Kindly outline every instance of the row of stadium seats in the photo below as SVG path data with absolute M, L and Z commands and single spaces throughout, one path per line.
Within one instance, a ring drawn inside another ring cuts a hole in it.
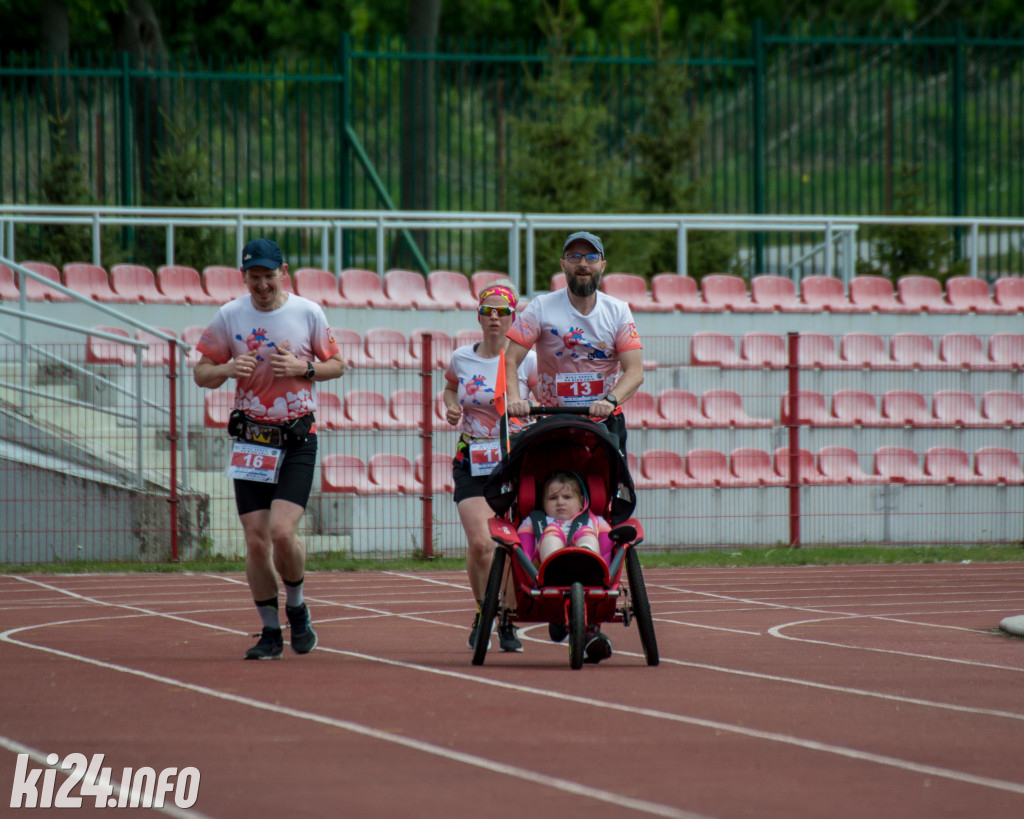
M 854 332 L 840 336 L 837 350 L 834 337 L 826 334 L 805 332 L 798 335 L 797 360 L 799 366 L 826 369 L 853 369 L 1020 370 L 1024 369 L 1024 334 L 994 334 L 985 341 L 981 336 L 959 333 L 949 333 L 940 337 L 937 347 L 931 336 L 913 333 L 896 333 L 888 344 L 882 335 Z M 738 352 L 735 337 L 711 331 L 694 333 L 691 345 L 690 362 L 696 366 L 712 366 L 724 368 L 785 368 L 788 364 L 788 340 L 782 335 L 756 332 L 747 333 L 740 339 Z
M 385 494 L 421 494 L 423 490 L 424 466 L 426 462 L 421 454 L 412 463 L 405 456 L 389 453 L 380 453 L 370 457 L 369 461 L 364 463 L 357 455 L 330 455 L 323 458 L 320 469 L 321 477 L 321 491 L 362 495 Z M 451 456 L 443 453 L 434 453 L 432 457 L 431 493 L 450 493 L 454 491 Z
M 940 390 L 932 396 L 930 409 L 928 398 L 923 394 L 906 390 L 891 390 L 882 395 L 880 402 L 875 395 L 861 390 L 848 389 L 838 391 L 831 396 L 831 412 L 824 396 L 816 391 L 799 391 L 797 399 L 799 423 L 818 427 L 852 426 L 873 427 L 908 426 L 913 427 L 991 427 L 1024 426 L 1024 393 L 1000 390 L 990 390 L 981 395 L 980 406 L 974 394 L 957 390 Z M 780 415 L 783 424 L 792 423 L 788 396 L 783 396 Z
M 895 446 L 880 447 L 873 452 L 873 473 L 862 471 L 858 454 L 847 447 L 825 446 L 815 455 L 804 449 L 798 449 L 798 471 L 801 485 L 875 485 L 888 483 L 933 485 L 956 484 L 975 485 L 1024 484 L 1021 456 L 1012 450 L 998 447 L 983 447 L 971 456 L 962 449 L 938 446 L 928 449 L 922 458 L 911 449 Z M 671 488 L 776 486 L 790 485 L 790 448 L 782 447 L 771 453 L 753 448 L 738 448 L 728 455 L 713 449 L 693 449 L 684 456 L 672 450 L 654 449 L 645 451 L 639 461 L 630 454 L 630 469 L 638 489 Z

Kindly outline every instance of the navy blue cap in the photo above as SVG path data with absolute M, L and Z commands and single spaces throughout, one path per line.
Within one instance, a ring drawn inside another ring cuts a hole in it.
M 243 249 L 241 269 L 243 272 L 254 266 L 264 267 L 273 270 L 280 268 L 284 262 L 282 251 L 275 241 L 263 238 L 249 240 Z

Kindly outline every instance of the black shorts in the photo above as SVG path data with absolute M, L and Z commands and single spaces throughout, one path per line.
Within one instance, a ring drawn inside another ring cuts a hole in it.
M 317 435 L 309 435 L 304 442 L 285 449 L 277 483 L 273 484 L 235 479 L 234 483 L 236 506 L 239 515 L 255 511 L 270 509 L 272 501 L 279 499 L 289 501 L 305 508 L 311 493 L 315 472 L 317 449 Z
M 454 487 L 453 499 L 456 504 L 468 498 L 484 496 L 484 488 L 489 476 L 471 476 L 468 453 L 464 453 L 462 460 L 452 459 L 452 471 Z

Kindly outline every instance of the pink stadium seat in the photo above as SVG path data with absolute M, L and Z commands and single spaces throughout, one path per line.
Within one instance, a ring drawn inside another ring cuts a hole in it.
M 1004 312 L 1024 312 L 1024 278 L 1002 278 L 996 281 L 993 287 L 993 299 L 997 306 Z
M 912 449 L 896 446 L 883 446 L 875 450 L 873 474 L 880 476 L 889 483 L 916 484 L 926 482 L 926 477 L 922 469 L 918 455 Z
M 974 395 L 967 392 L 956 390 L 942 390 L 933 394 L 933 416 L 938 423 L 943 426 L 968 426 L 985 425 L 986 421 L 979 411 Z
M 988 484 L 997 484 L 1017 485 L 1024 484 L 1024 472 L 1021 465 L 1021 457 L 1018 453 L 1006 448 L 996 447 L 983 447 L 976 452 L 974 457 L 975 467 L 975 472 L 978 482 Z
M 959 369 L 978 370 L 985 370 L 992 369 L 993 365 L 987 354 L 984 343 L 980 337 L 973 335 L 957 333 L 951 333 L 942 337 L 939 343 L 939 356 L 942 363 L 946 366 Z
M 72 297 L 64 294 L 33 278 L 25 276 L 26 299 L 30 301 L 41 301 L 62 302 L 73 301 Z M 45 262 L 28 261 L 20 263 L 22 267 L 39 274 L 56 283 L 62 283 L 59 270 L 53 265 Z
M 824 480 L 816 466 L 814 456 L 810 451 L 801 448 L 797 450 L 798 460 L 797 466 L 798 470 L 799 483 L 803 485 L 814 484 L 819 484 Z M 773 467 L 776 474 L 786 484 L 790 484 L 790 447 L 778 447 L 773 454 Z
M 342 493 L 360 495 L 379 494 L 383 491 L 379 486 L 370 482 L 366 465 L 358 456 L 336 454 L 327 456 L 323 459 L 321 469 L 321 491 L 327 493 Z
M 391 308 L 397 307 L 401 308 L 413 306 L 411 302 L 392 301 L 385 295 L 380 277 L 373 271 L 362 269 L 352 268 L 341 271 L 338 282 L 345 306 L 358 307 Z
M 202 279 L 205 292 L 219 303 L 223 304 L 248 293 L 241 270 L 237 268 L 222 266 L 209 266 L 203 269 Z
M 957 312 L 965 313 L 972 312 L 981 314 L 998 313 L 1003 311 L 993 300 L 992 294 L 989 286 L 985 281 L 967 276 L 950 277 L 946 282 L 946 295 L 948 303 Z
M 893 313 L 916 312 L 916 309 L 906 307 L 898 302 L 891 280 L 883 276 L 873 275 L 854 276 L 850 283 L 849 296 L 851 304 L 864 310 L 885 313 Z
M 786 339 L 780 335 L 758 332 L 749 332 L 744 335 L 740 344 L 740 360 L 742 365 L 747 367 L 780 369 L 786 367 L 788 363 L 788 355 Z
M 168 341 L 139 328 L 134 334 L 135 340 L 144 341 L 150 345 L 148 349 L 140 351 L 143 356 L 143 366 L 167 366 L 171 355 L 171 349 Z M 155 329 L 177 338 L 177 333 L 169 329 L 161 327 Z M 177 346 L 173 354 L 177 356 Z
M 317 408 L 315 415 L 318 429 L 338 430 L 347 429 L 347 423 L 341 398 L 337 394 L 327 391 L 322 386 L 317 389 Z
M 702 396 L 702 413 L 716 426 L 746 428 L 759 428 L 770 427 L 774 424 L 771 419 L 763 418 L 754 418 L 748 415 L 744 409 L 741 396 L 735 391 L 723 389 L 713 389 L 705 392 Z
M 875 396 L 865 391 L 849 389 L 837 391 L 832 397 L 832 413 L 835 423 L 844 426 L 885 426 L 888 422 L 881 416 Z
M 914 333 L 899 333 L 892 337 L 890 345 L 892 363 L 896 368 L 917 369 L 936 369 L 944 366 L 940 360 L 931 336 Z
M 685 460 L 687 472 L 696 487 L 725 487 L 730 486 L 734 483 L 734 479 L 729 469 L 727 456 L 721 452 L 711 449 L 694 449 L 689 451 Z
M 859 457 L 855 450 L 846 447 L 836 446 L 826 446 L 819 450 L 817 457 L 818 469 L 823 477 L 823 481 L 832 484 L 873 485 L 884 483 L 885 479 L 879 476 L 868 474 L 861 469 Z
M 448 493 L 454 493 L 454 486 L 452 471 L 452 457 L 448 454 L 434 452 L 431 459 L 431 494 Z M 421 487 L 424 483 L 424 466 L 426 462 L 422 453 L 416 456 L 414 463 L 414 479 Z
M 708 274 L 701 279 L 701 289 L 704 299 L 709 305 L 734 312 L 771 312 L 772 308 L 754 304 L 749 297 L 745 281 L 738 276 L 723 274 Z
M 346 393 L 343 401 L 347 427 L 351 429 L 359 429 L 364 430 L 375 429 L 379 430 L 387 428 L 388 400 L 381 393 L 371 390 L 354 390 Z
M 803 368 L 837 369 L 849 366 L 839 356 L 832 336 L 820 333 L 808 332 L 801 332 L 798 339 L 797 356 L 798 365 Z
M 478 326 L 477 328 L 467 329 L 457 331 L 453 338 L 453 342 L 454 348 L 474 344 L 483 340 L 483 332 Z
M 334 329 L 333 333 L 336 341 L 339 346 L 342 357 L 345 361 L 347 366 L 355 368 L 371 368 L 380 365 L 367 355 L 362 337 L 356 331 L 344 329 Z
M 634 483 L 635 489 L 640 490 L 659 488 L 655 483 L 647 478 L 642 472 L 637 456 L 632 453 L 627 453 L 627 462 L 629 471 Z
M 281 285 L 281 289 L 286 292 L 291 293 L 295 293 L 292 277 L 290 273 L 286 273 L 282 276 Z
M 346 305 L 346 301 L 341 295 L 338 282 L 333 273 L 325 270 L 314 268 L 301 268 L 294 273 L 294 285 L 296 293 L 325 307 L 340 307 Z
M 1004 426 L 1024 426 L 1024 395 L 1018 392 L 993 390 L 987 392 L 982 396 L 981 405 L 982 415 L 988 424 Z
M 194 268 L 178 265 L 173 266 L 161 266 L 156 273 L 156 284 L 159 294 L 169 302 L 180 304 L 212 305 L 222 303 L 217 299 L 211 296 L 204 290 L 199 273 Z M 114 284 L 115 289 L 119 286 L 116 278 Z
M 695 366 L 712 366 L 729 368 L 741 366 L 741 362 L 736 350 L 735 340 L 730 336 L 720 333 L 708 331 L 694 333 L 691 342 L 691 364 Z
M 791 279 L 779 276 L 768 275 L 752 277 L 750 290 L 752 302 L 760 307 L 780 312 L 794 312 L 798 313 L 815 312 L 816 308 L 802 303 L 798 300 L 794 283 Z
M 952 484 L 972 484 L 977 482 L 977 478 L 971 468 L 970 459 L 966 452 L 954 447 L 937 446 L 926 450 L 924 457 L 924 468 L 925 480 L 929 483 Z
M 798 391 L 796 403 L 798 418 L 793 417 L 790 406 L 790 397 L 787 393 L 781 397 L 780 420 L 783 425 L 790 425 L 794 423 L 812 426 L 832 426 L 836 424 L 836 420 L 829 414 L 824 397 L 818 391 Z
M 384 276 L 383 289 L 393 307 L 403 309 L 410 306 L 420 309 L 426 309 L 437 310 L 444 309 L 446 305 L 436 301 L 428 293 L 424 276 L 418 272 L 396 269 L 387 271 Z
M 658 409 L 661 420 L 658 425 L 662 428 L 697 428 L 710 426 L 710 422 L 701 412 L 699 399 L 693 392 L 677 389 L 665 389 L 658 395 Z
M 928 276 L 910 275 L 899 279 L 897 283 L 897 298 L 899 303 L 910 311 L 939 314 L 958 312 L 946 301 L 942 285 L 937 279 Z
M 434 402 L 435 414 L 435 428 L 437 427 L 437 423 L 440 422 L 445 425 L 443 428 L 451 428 L 447 425 L 446 414 L 446 408 L 443 399 L 444 390 L 441 390 L 436 393 Z
M 781 486 L 785 481 L 772 469 L 772 459 L 769 453 L 763 450 L 754 448 L 737 448 L 732 451 L 729 458 L 731 475 L 736 486 Z
M 12 269 L 4 265 L 0 265 L 0 301 L 18 301 L 20 296 L 16 277 Z
M 423 335 L 429 332 L 431 336 L 431 348 L 432 368 L 446 370 L 454 348 L 454 339 L 444 331 L 436 329 L 417 329 L 410 332 L 409 343 L 409 352 L 415 361 L 418 369 L 422 358 Z
M 550 282 L 550 291 L 553 292 L 566 288 L 566 282 L 565 273 L 559 272 L 552 275 Z
M 193 366 L 201 358 L 195 347 L 206 327 L 200 325 L 191 325 L 184 328 L 180 335 L 181 339 L 192 348 L 186 356 L 186 365 Z
M 371 483 L 381 487 L 382 491 L 389 494 L 414 494 L 420 490 L 416 482 L 412 463 L 405 456 L 389 453 L 378 453 L 370 457 L 367 465 Z
M 864 312 L 864 309 L 851 304 L 847 297 L 843 283 L 840 279 L 824 276 L 810 276 L 802 279 L 800 283 L 800 299 L 803 304 L 816 311 L 826 311 L 837 313 Z
M 656 398 L 653 394 L 645 390 L 639 389 L 622 405 L 630 427 L 641 428 L 659 428 L 661 421 Z
M 499 271 L 482 270 L 474 272 L 470 277 L 470 289 L 475 299 L 479 300 L 479 295 L 486 286 L 500 279 L 508 279 L 507 274 Z
M 111 289 L 110 280 L 106 271 L 101 267 L 92 264 L 75 262 L 63 265 L 63 282 L 65 286 L 79 294 L 100 302 L 107 302 L 124 301 Z
M 365 347 L 367 355 L 377 366 L 388 367 L 396 367 L 406 369 L 418 369 L 418 363 L 409 352 L 408 339 L 401 331 L 387 328 L 370 328 L 365 335 Z
M 173 298 L 161 292 L 158 287 L 156 277 L 151 269 L 143 265 L 129 264 L 118 264 L 111 267 L 110 278 L 110 285 L 118 300 L 154 304 L 167 304 L 176 302 Z
M 605 293 L 628 303 L 633 312 L 670 312 L 674 310 L 674 306 L 661 303 L 654 300 L 647 290 L 647 282 L 642 276 L 626 273 L 614 273 L 603 275 L 601 283 L 601 290 Z
M 641 461 L 642 469 L 642 474 L 652 488 L 686 487 L 692 485 L 692 480 L 688 477 L 683 457 L 678 453 L 672 450 L 658 449 L 649 449 L 643 453 Z
M 1024 370 L 1024 335 L 1014 334 L 994 334 L 989 339 L 988 356 L 994 367 L 1001 369 L 1009 369 L 1019 371 Z
M 919 427 L 927 427 L 937 425 L 928 408 L 926 400 L 920 393 L 904 390 L 892 390 L 885 393 L 882 397 L 882 415 L 888 425 Z
M 217 389 L 204 391 L 204 428 L 226 429 L 230 415 L 234 408 L 235 402 L 235 390 L 231 389 Z
M 670 306 L 674 309 L 686 312 L 720 312 L 723 308 L 715 307 L 704 302 L 698 290 L 696 280 L 687 276 L 682 276 L 675 273 L 658 273 L 652 277 L 651 284 L 652 297 L 656 303 Z
M 94 364 L 110 364 L 122 366 L 134 366 L 136 360 L 135 351 L 131 345 L 123 344 L 97 336 L 88 335 L 86 346 L 86 362 Z M 118 327 L 100 325 L 92 329 L 124 337 L 129 338 L 128 332 Z
M 880 336 L 867 333 L 847 333 L 842 338 L 840 345 L 840 357 L 848 365 L 852 367 L 871 369 L 886 369 L 891 367 L 892 363 L 884 341 Z
M 421 429 L 423 419 L 423 397 L 421 391 L 410 389 L 399 389 L 391 393 L 388 403 L 389 409 L 387 427 L 393 429 Z
M 428 274 L 426 283 L 428 293 L 432 299 L 450 309 L 468 310 L 477 308 L 478 301 L 471 291 L 469 279 L 463 274 L 459 272 L 444 270 L 435 270 Z

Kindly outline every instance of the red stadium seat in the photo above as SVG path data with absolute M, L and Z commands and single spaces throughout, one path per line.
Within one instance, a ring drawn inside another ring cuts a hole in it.
M 184 328 L 180 335 L 181 339 L 192 348 L 186 356 L 186 364 L 193 367 L 201 357 L 195 348 L 205 329 L 203 325 L 191 325 Z
M 653 394 L 640 388 L 622 405 L 630 427 L 643 428 L 660 428 L 661 418 L 658 409 L 657 400 Z
M 994 390 L 985 393 L 981 400 L 981 414 L 988 424 L 1004 426 L 1024 426 L 1024 395 L 1018 392 Z
M 24 276 L 26 297 L 30 301 L 41 301 L 62 302 L 73 301 L 72 297 L 61 292 L 36 279 Z M 54 265 L 45 262 L 27 261 L 21 263 L 21 266 L 58 284 L 62 283 L 60 273 Z
M 601 290 L 605 293 L 628 303 L 633 312 L 670 312 L 674 310 L 674 306 L 661 303 L 654 300 L 647 290 L 647 282 L 642 276 L 626 273 L 612 273 L 603 276 L 601 282 Z
M 167 366 L 171 355 L 171 349 L 168 341 L 139 328 L 134 334 L 135 340 L 144 341 L 150 345 L 148 349 L 140 351 L 143 356 L 143 366 Z M 163 327 L 155 329 L 177 338 L 177 334 L 172 330 Z M 177 356 L 177 346 L 173 354 Z
M 885 313 L 894 313 L 917 312 L 912 308 L 906 307 L 898 302 L 891 280 L 883 276 L 873 275 L 854 276 L 850 283 L 849 296 L 851 304 L 863 310 Z
M 832 414 L 835 423 L 844 426 L 885 426 L 888 422 L 881 416 L 875 396 L 865 391 L 851 389 L 837 391 L 832 397 Z
M 507 274 L 502 272 L 496 271 L 483 270 L 474 272 L 470 277 L 470 289 L 475 299 L 479 299 L 480 293 L 490 284 L 499 280 L 508 278 Z
M 370 482 L 366 465 L 358 456 L 336 454 L 327 456 L 323 459 L 321 469 L 321 491 L 325 493 L 342 493 L 360 495 L 379 494 L 383 491 L 381 487 Z
M 918 455 L 912 450 L 904 447 L 894 446 L 883 446 L 875 450 L 873 474 L 881 476 L 890 483 L 915 484 L 926 482 L 926 477 L 922 469 Z
M 741 396 L 735 391 L 723 389 L 713 389 L 705 392 L 701 398 L 703 414 L 716 426 L 747 428 L 759 428 L 770 427 L 774 424 L 771 419 L 763 418 L 755 418 L 748 415 L 744 409 Z
M 483 340 L 483 332 L 478 326 L 477 328 L 467 329 L 457 331 L 453 338 L 453 342 L 454 348 L 474 344 Z
M 885 479 L 879 476 L 868 474 L 861 469 L 859 457 L 855 450 L 846 447 L 836 446 L 827 446 L 819 450 L 817 457 L 818 469 L 823 477 L 823 481 L 832 484 L 873 485 L 884 483 Z
M 967 392 L 956 390 L 942 390 L 933 394 L 933 416 L 938 423 L 944 426 L 968 426 L 985 425 L 986 421 L 979 411 L 974 395 Z
M 454 493 L 454 484 L 452 472 L 452 457 L 448 454 L 434 452 L 431 459 L 431 494 Z M 424 468 L 426 461 L 422 454 L 418 454 L 414 462 L 414 479 L 421 487 L 424 483 Z
M 919 427 L 928 427 L 937 425 L 928 408 L 927 402 L 920 393 L 904 390 L 892 390 L 885 393 L 882 397 L 882 416 L 889 425 Z
M 997 306 L 1004 312 L 1024 312 L 1024 278 L 1001 278 L 994 283 L 993 290 L 993 299 Z
M 86 362 L 93 364 L 109 364 L 121 366 L 134 366 L 136 359 L 135 350 L 132 345 L 124 344 L 97 336 L 88 335 L 86 346 Z M 128 332 L 118 327 L 101 325 L 93 328 L 94 329 L 126 338 L 130 338 Z
M 952 484 L 971 484 L 979 482 L 971 468 L 970 459 L 966 452 L 958 448 L 953 447 L 937 446 L 927 450 L 924 456 L 924 468 L 925 480 L 929 483 Z
M 393 391 L 389 398 L 388 428 L 397 429 L 420 429 L 423 425 L 423 398 L 421 390 L 405 389 Z
M 224 266 L 209 266 L 204 268 L 202 278 L 204 291 L 217 302 L 222 304 L 247 294 L 248 290 L 241 269 Z
M 963 313 L 973 312 L 981 314 L 998 313 L 1003 311 L 993 300 L 992 294 L 989 286 L 985 281 L 967 276 L 957 276 L 946 280 L 946 295 L 948 303 L 955 311 Z
M 730 336 L 715 332 L 706 331 L 693 334 L 691 342 L 691 364 L 695 366 L 714 366 L 728 368 L 741 366 L 741 362 L 736 350 L 735 340 Z
M 899 279 L 897 283 L 897 296 L 898 302 L 910 311 L 938 314 L 957 312 L 946 300 L 942 285 L 937 279 L 928 276 L 914 275 L 908 275 Z
M 190 267 L 176 265 L 174 266 L 163 266 L 157 269 L 155 280 L 159 295 L 171 303 L 184 304 L 211 305 L 222 303 L 217 299 L 211 296 L 205 291 L 198 271 Z M 114 289 L 120 286 L 119 279 L 114 278 Z M 126 280 L 125 287 L 129 286 Z
M 420 490 L 416 482 L 412 463 L 405 456 L 389 453 L 378 453 L 370 457 L 367 465 L 369 474 L 370 482 L 380 487 L 383 492 L 390 494 L 415 494 Z
M 784 394 L 781 398 L 780 420 L 783 425 L 790 425 L 794 423 L 812 426 L 833 426 L 837 422 L 828 411 L 825 400 L 821 393 L 814 391 L 802 391 L 797 394 L 797 408 L 798 418 L 794 419 L 790 407 L 790 395 Z
M 658 273 L 652 277 L 651 284 L 652 297 L 656 303 L 662 304 L 684 312 L 721 312 L 724 308 L 713 306 L 704 302 L 698 290 L 696 280 L 687 276 L 682 276 L 675 273 Z
M 553 292 L 566 288 L 566 282 L 565 273 L 559 272 L 552 275 L 550 283 L 550 291 Z
M 354 390 L 346 393 L 343 401 L 347 427 L 351 429 L 360 429 L 364 430 L 375 429 L 379 430 L 387 428 L 388 402 L 384 395 L 372 390 Z
M 880 336 L 867 333 L 847 333 L 842 338 L 840 344 L 840 357 L 848 366 L 869 369 L 886 369 L 891 367 L 892 363 L 884 341 Z
M 406 309 L 410 306 L 420 309 L 427 309 L 436 310 L 445 309 L 446 305 L 435 300 L 428 293 L 424 276 L 418 272 L 396 269 L 387 271 L 384 276 L 383 289 L 393 308 Z
M 817 308 L 802 303 L 798 300 L 794 283 L 791 279 L 779 276 L 768 275 L 752 277 L 750 290 L 752 302 L 757 306 L 775 311 L 800 313 L 815 312 Z
M 685 460 L 687 472 L 695 487 L 724 487 L 731 486 L 735 481 L 729 469 L 727 457 L 721 452 L 711 449 L 692 449 L 687 455 Z
M 382 308 L 411 307 L 412 303 L 393 301 L 384 293 L 381 279 L 376 273 L 364 269 L 351 268 L 342 271 L 339 277 L 338 284 L 345 306 Z
M 643 490 L 659 488 L 656 484 L 647 478 L 642 472 L 637 456 L 632 453 L 627 453 L 627 460 L 628 468 L 636 490 Z
M 999 484 L 1016 485 L 1024 484 L 1024 472 L 1021 465 L 1021 456 L 1012 450 L 999 447 L 983 447 L 976 452 L 974 458 L 976 479 L 981 483 L 997 485 Z
M 763 367 L 775 369 L 785 368 L 788 363 L 788 352 L 785 338 L 776 334 L 757 332 L 749 332 L 744 335 L 740 344 L 740 365 L 755 368 Z
M 944 365 L 952 368 L 974 370 L 984 370 L 993 369 L 993 364 L 988 357 L 984 343 L 980 337 L 973 335 L 957 333 L 951 333 L 942 337 L 939 343 L 939 354 L 940 360 Z
M 892 337 L 890 345 L 892 363 L 896 368 L 917 369 L 936 369 L 944 366 L 938 355 L 931 337 L 925 335 L 913 333 L 899 333 Z
M 121 300 L 157 304 L 164 304 L 175 303 L 175 299 L 159 290 L 156 277 L 151 269 L 143 265 L 129 264 L 118 264 L 111 267 L 110 282 L 113 291 Z
M 0 265 L 0 301 L 18 301 L 20 297 L 20 293 L 18 288 L 17 279 L 12 269 L 4 265 Z
M 370 328 L 365 335 L 365 347 L 368 357 L 378 366 L 408 369 L 418 369 L 419 365 L 409 352 L 409 343 L 407 337 L 400 331 L 387 328 Z
M 801 448 L 797 451 L 798 461 L 797 465 L 798 471 L 799 483 L 803 485 L 814 484 L 819 484 L 823 482 L 823 477 L 816 467 L 814 456 L 810 451 Z M 773 454 L 773 467 L 776 474 L 786 484 L 790 484 L 790 447 L 778 447 Z
M 340 293 L 338 282 L 333 273 L 325 270 L 314 268 L 301 268 L 294 273 L 294 285 L 296 293 L 325 307 L 344 307 L 347 303 Z
M 660 418 L 659 427 L 664 428 L 697 428 L 710 426 L 710 422 L 701 412 L 699 399 L 693 392 L 677 389 L 666 389 L 658 395 L 658 409 Z
M 999 369 L 1024 370 L 1024 335 L 1014 334 L 994 334 L 989 338 L 988 351 L 988 356 L 993 366 Z
M 103 268 L 92 264 L 75 262 L 63 265 L 63 282 L 65 286 L 79 294 L 100 302 L 114 302 L 125 301 L 112 290 L 108 274 Z
M 833 277 L 821 276 L 810 276 L 802 279 L 800 283 L 800 299 L 803 304 L 816 311 L 825 311 L 837 313 L 864 312 L 864 309 L 851 304 L 848 298 L 842 281 Z
M 347 366 L 355 368 L 370 368 L 381 365 L 367 355 L 362 337 L 356 331 L 344 329 L 333 329 L 333 334 L 336 342 L 339 346 L 341 355 Z
M 205 390 L 204 397 L 204 427 L 224 430 L 227 426 L 230 415 L 235 405 L 235 390 L 230 389 Z
M 773 470 L 771 457 L 769 453 L 763 450 L 754 448 L 737 448 L 732 451 L 729 458 L 731 475 L 736 486 L 779 486 L 784 484 L 784 479 Z
M 754 304 L 750 299 L 745 281 L 738 276 L 723 274 L 708 274 L 701 279 L 701 289 L 704 299 L 709 305 L 734 312 L 771 312 L 772 308 Z
M 346 429 L 348 425 L 341 398 L 337 394 L 327 391 L 322 386 L 317 389 L 317 409 L 315 415 L 318 429 L 339 430 Z
M 849 366 L 839 356 L 832 336 L 820 333 L 804 332 L 799 334 L 797 352 L 798 365 L 803 368 L 837 369 Z
M 642 474 L 652 488 L 686 487 L 692 485 L 692 480 L 688 477 L 684 461 L 681 455 L 673 450 L 657 449 L 651 449 L 644 452 L 641 460 Z
M 432 299 L 450 309 L 468 310 L 477 308 L 478 301 L 471 291 L 469 279 L 463 274 L 459 272 L 444 270 L 435 270 L 428 274 L 426 284 L 428 293 Z
M 422 354 L 423 335 L 427 333 L 431 334 L 431 355 L 433 368 L 443 370 L 447 368 L 455 345 L 451 336 L 442 330 L 432 329 L 418 329 L 411 331 L 409 339 L 409 351 L 418 368 L 422 359 Z

